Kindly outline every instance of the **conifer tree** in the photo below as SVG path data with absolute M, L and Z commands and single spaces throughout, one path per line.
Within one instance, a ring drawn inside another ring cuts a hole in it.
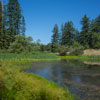
M 10 45 L 10 35 L 8 31 L 8 24 L 7 20 L 8 22 L 7 13 L 7 7 L 8 6 L 4 5 L 3 18 L 3 33 L 4 45 L 4 49 L 8 49 Z
M 100 14 L 96 19 L 92 20 L 91 25 L 91 46 L 90 44 L 91 48 L 92 48 L 96 49 L 95 48 L 97 49 L 100 48 Z
M 59 32 L 57 24 L 55 24 L 55 25 L 52 32 L 53 32 L 52 39 L 52 44 L 58 44 L 59 42 Z
M 80 33 L 80 43 L 84 46 L 89 46 L 89 40 L 90 36 L 89 38 L 90 25 L 90 21 L 88 17 L 86 16 L 88 15 L 84 15 L 84 16 L 81 21 L 82 27 L 82 31 Z
M 51 49 L 52 47 L 52 52 L 55 52 L 57 48 L 57 46 L 59 43 L 59 30 L 57 24 L 55 24 L 55 25 L 52 32 L 53 32 L 52 38 L 51 43 L 52 41 L 52 46 Z
M 20 5 L 18 1 L 19 0 L 9 0 L 9 2 L 7 6 L 8 6 L 8 13 L 7 11 L 8 15 L 8 20 L 9 20 L 8 24 L 9 22 L 8 28 L 9 26 L 9 32 L 11 37 L 10 41 L 11 40 L 12 43 L 15 39 L 16 34 L 17 35 L 20 35 L 21 30 L 20 32 L 21 26 L 21 18 L 22 14 L 21 16 L 21 10 Z
M 62 41 L 62 45 L 71 46 L 73 43 L 73 37 L 74 29 L 72 21 L 67 21 L 69 22 L 65 23 L 63 31 Z
M 2 29 L 3 25 L 2 21 L 3 23 L 2 19 L 3 21 L 2 14 L 2 4 L 0 0 L 0 49 L 4 48 L 3 47 L 3 29 L 2 31 L 3 27 Z
M 23 15 L 22 18 L 22 35 L 26 36 L 25 35 L 25 30 L 26 32 L 25 23 L 25 19 Z
M 61 33 L 60 37 L 61 45 L 63 44 L 63 40 L 62 42 L 64 35 L 64 25 L 62 23 L 61 28 Z
M 100 15 L 94 20 L 92 20 L 91 29 L 92 32 L 96 32 L 96 33 L 100 32 Z

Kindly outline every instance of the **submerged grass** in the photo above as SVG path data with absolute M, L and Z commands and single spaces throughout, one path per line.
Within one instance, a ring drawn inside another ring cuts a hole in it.
M 73 100 L 73 96 L 70 95 L 68 91 L 69 90 L 64 90 L 58 87 L 55 83 L 51 82 L 48 81 L 41 77 L 37 75 L 31 74 L 30 74 L 20 71 L 30 66 L 27 66 L 27 64 L 32 64 L 30 63 L 35 60 L 29 59 L 31 60 L 24 59 L 18 60 L 20 59 L 1 59 L 0 62 L 0 100 Z

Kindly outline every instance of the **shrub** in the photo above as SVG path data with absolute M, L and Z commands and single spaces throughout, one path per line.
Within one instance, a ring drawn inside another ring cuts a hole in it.
M 83 49 L 81 48 L 72 48 L 71 50 L 70 48 L 70 52 L 69 55 L 74 56 L 78 56 L 83 54 Z
M 64 46 L 59 46 L 58 50 L 59 54 L 59 56 L 66 56 L 68 51 L 68 48 Z
M 17 37 L 16 35 L 16 39 L 15 42 L 12 43 L 9 49 L 10 52 L 15 53 L 29 52 L 32 51 L 31 43 L 32 39 L 31 37 L 26 37 L 22 35 L 18 35 Z

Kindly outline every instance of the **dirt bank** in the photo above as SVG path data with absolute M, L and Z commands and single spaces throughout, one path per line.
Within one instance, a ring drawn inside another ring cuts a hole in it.
M 100 49 L 96 50 L 92 49 L 86 49 L 88 50 L 84 50 L 84 54 L 82 55 L 96 55 L 96 56 L 100 55 Z

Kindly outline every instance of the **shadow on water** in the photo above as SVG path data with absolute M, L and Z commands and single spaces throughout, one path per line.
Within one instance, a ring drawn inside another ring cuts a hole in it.
M 97 63 L 92 61 L 93 62 L 89 62 L 74 60 L 67 60 L 63 59 L 60 61 L 42 61 L 33 63 L 32 67 L 28 69 L 25 70 L 25 72 L 30 73 L 34 73 L 42 76 L 49 80 L 56 82 L 58 85 L 64 88 L 68 87 L 68 88 L 70 92 L 71 93 L 76 95 L 80 97 L 80 99 L 78 100 L 100 100 L 100 65 L 99 65 L 97 61 Z

